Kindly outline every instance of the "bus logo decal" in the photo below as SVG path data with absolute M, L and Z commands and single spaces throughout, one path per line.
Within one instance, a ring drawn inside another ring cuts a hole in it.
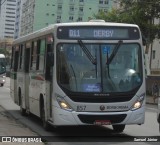
M 104 111 L 105 110 L 105 106 L 103 105 L 101 105 L 100 108 L 101 111 Z

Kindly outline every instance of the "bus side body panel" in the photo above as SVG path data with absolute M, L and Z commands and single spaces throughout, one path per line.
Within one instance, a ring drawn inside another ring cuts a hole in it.
M 43 97 L 44 101 L 46 100 L 45 97 L 46 97 L 45 86 L 45 82 L 43 76 L 38 73 L 30 73 L 30 78 L 29 93 L 29 102 L 30 112 L 34 114 L 39 117 L 40 117 L 40 97 Z
M 22 102 L 22 108 L 26 109 L 25 108 L 25 100 L 24 102 L 25 98 L 25 82 L 26 84 L 25 79 L 25 73 L 23 72 L 17 72 L 17 89 L 16 87 L 17 91 L 17 97 L 19 101 L 18 100 L 20 106 L 20 102 L 21 104 Z M 21 102 L 20 101 L 21 98 Z
M 15 73 L 15 72 L 11 70 L 10 77 L 10 95 L 14 102 L 18 105 L 19 105 L 19 101 L 17 91 L 17 86 L 16 88 L 17 84 L 17 73 Z
M 52 108 L 53 110 L 52 105 L 52 96 L 51 98 L 52 94 L 52 93 L 51 89 L 52 91 L 51 86 L 51 82 L 50 81 L 46 81 L 45 89 L 46 99 L 46 103 L 45 101 L 46 108 L 45 106 L 46 110 L 46 115 L 47 113 L 46 118 L 52 120 Z
M 159 124 L 159 129 L 160 129 L 160 97 L 158 97 L 157 120 Z M 160 131 L 160 130 L 159 131 Z
M 28 110 L 29 108 L 29 100 L 28 102 L 29 98 L 29 94 L 28 96 L 29 92 L 29 86 L 28 88 L 29 84 L 29 77 L 28 73 L 20 72 L 18 72 L 17 75 L 17 94 L 19 102 L 21 98 L 22 103 L 22 108 Z M 19 103 L 20 105 L 20 102 Z

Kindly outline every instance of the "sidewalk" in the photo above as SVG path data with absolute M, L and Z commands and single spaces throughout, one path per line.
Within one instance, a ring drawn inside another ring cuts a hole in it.
M 21 137 L 26 136 L 35 137 L 39 138 L 37 134 L 28 128 L 24 125 L 19 122 L 18 120 L 14 119 L 11 114 L 6 111 L 8 110 L 5 110 L 1 105 L 0 108 L 0 140 L 2 140 L 2 137 L 8 137 L 15 136 L 13 137 L 20 136 L 18 137 L 23 136 Z M 24 142 L 18 142 L 12 143 L 0 142 L 0 145 L 20 145 L 18 144 L 23 145 L 44 145 L 44 143 L 42 142 L 38 143 L 34 142 L 30 143 Z M 7 82 L 5 83 L 5 87 L 8 88 L 10 88 L 10 82 L 9 78 L 7 78 Z
M 18 136 L 29 136 L 38 137 L 38 135 L 34 132 L 29 129 L 20 123 L 15 120 L 11 115 L 0 106 L 0 137 Z M 36 145 L 34 144 L 40 145 L 44 145 L 44 143 L 12 143 L 14 145 L 20 144 L 25 145 L 29 144 L 30 145 Z M 7 145 L 11 143 L 9 143 L 0 142 L 0 145 Z

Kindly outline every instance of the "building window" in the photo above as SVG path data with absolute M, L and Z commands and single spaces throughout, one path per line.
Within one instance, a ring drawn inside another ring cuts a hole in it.
M 73 16 L 69 16 L 69 20 L 73 20 L 75 18 Z
M 99 0 L 99 4 L 103 4 L 103 0 Z
M 61 17 L 62 16 L 57 16 L 57 20 L 58 18 L 60 21 Z
M 104 2 L 104 4 L 108 4 L 109 2 L 110 1 L 106 0 Z
M 109 1 L 107 0 L 99 0 L 99 4 L 105 4 L 105 5 L 109 3 Z
M 74 6 L 70 6 L 70 11 L 74 12 L 72 11 L 74 11 Z
M 79 7 L 79 11 L 82 12 L 83 12 L 83 7 Z
M 82 21 L 84 19 L 82 17 L 78 17 L 78 21 Z
M 58 10 L 62 10 L 62 5 L 58 5 Z

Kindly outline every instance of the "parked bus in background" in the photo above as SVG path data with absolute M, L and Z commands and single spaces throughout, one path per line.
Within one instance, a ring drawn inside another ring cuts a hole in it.
M 6 59 L 4 54 L 0 54 L 0 86 L 2 87 L 6 81 Z
M 114 130 L 120 132 L 124 131 L 125 125 L 134 124 L 140 125 L 144 123 L 145 113 L 145 77 L 144 56 L 141 33 L 137 25 L 115 23 L 97 22 L 91 21 L 93 22 L 86 22 L 64 23 L 55 24 L 18 39 L 13 42 L 11 66 L 11 95 L 15 103 L 19 105 L 22 114 L 31 113 L 41 118 L 45 129 L 49 129 L 49 125 L 57 126 L 76 125 L 112 125 Z

